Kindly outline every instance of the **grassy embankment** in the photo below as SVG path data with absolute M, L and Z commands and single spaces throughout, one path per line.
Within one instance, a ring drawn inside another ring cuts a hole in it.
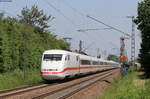
M 114 81 L 112 85 L 105 90 L 104 94 L 100 97 L 98 98 L 101 99 L 150 99 L 150 79 L 143 79 L 140 77 L 140 73 L 135 71 L 130 72 L 127 76 L 126 76 L 123 78 L 119 77 L 118 79 Z
M 35 69 L 36 70 L 28 70 L 24 71 L 18 70 L 12 71 L 14 72 L 0 74 L 0 90 L 8 89 L 13 88 L 19 87 L 27 85 L 30 85 L 42 82 L 42 81 L 39 70 Z
M 40 25 L 38 24 L 37 26 L 37 19 L 39 23 L 39 18 L 40 19 L 44 19 L 45 19 L 46 15 L 43 16 L 43 12 L 40 12 L 41 14 L 44 18 L 42 18 L 38 13 L 38 18 L 34 18 L 27 21 L 29 22 L 23 21 L 23 22 L 18 18 L 14 18 L 6 17 L 2 14 L 0 12 L 0 90 L 18 87 L 26 85 L 30 85 L 36 83 L 38 83 L 42 81 L 39 73 L 41 62 L 42 53 L 46 50 L 55 49 L 67 49 L 70 45 L 62 39 L 60 39 L 53 34 L 52 32 L 48 31 L 50 29 L 47 29 L 43 30 L 43 26 L 41 26 L 41 24 L 45 26 L 48 21 L 49 20 L 43 22 L 46 24 L 41 23 L 41 20 L 40 21 Z M 34 11 L 32 11 L 33 9 L 29 9 L 25 8 L 27 10 L 22 12 L 28 12 L 27 16 L 32 16 L 34 14 L 30 13 L 39 10 L 35 8 L 34 9 Z M 33 25 L 33 22 L 30 21 L 36 20 Z M 22 14 L 25 15 L 27 14 Z M 26 70 L 25 72 L 23 71 Z

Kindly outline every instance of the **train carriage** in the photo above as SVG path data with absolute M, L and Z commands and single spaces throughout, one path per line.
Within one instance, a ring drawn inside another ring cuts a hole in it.
M 112 68 L 116 68 L 120 65 L 118 63 L 111 61 L 104 60 L 100 59 L 90 56 L 80 54 L 73 52 L 66 51 L 62 50 L 48 50 L 44 52 L 42 57 L 41 70 L 42 78 L 46 80 L 60 79 L 64 79 L 66 77 L 72 77 L 76 75 L 85 74 L 89 73 L 94 72 L 100 71 Z

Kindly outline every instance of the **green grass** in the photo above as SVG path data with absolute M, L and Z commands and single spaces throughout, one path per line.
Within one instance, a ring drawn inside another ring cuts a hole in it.
M 130 72 L 128 75 L 123 78 L 119 77 L 118 79 L 114 81 L 112 85 L 105 90 L 104 93 L 101 97 L 98 98 L 101 99 L 150 99 L 150 79 L 140 79 L 137 72 Z
M 28 70 L 24 71 L 18 70 L 12 71 L 14 72 L 0 74 L 0 90 L 8 89 L 13 88 L 24 86 L 26 85 L 30 85 L 42 82 L 42 80 L 40 75 L 40 71 L 36 69 L 34 71 L 34 69 L 32 70 Z

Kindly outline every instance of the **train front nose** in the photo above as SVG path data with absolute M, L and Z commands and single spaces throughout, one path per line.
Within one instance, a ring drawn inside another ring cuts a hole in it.
M 60 63 L 56 63 L 58 64 L 51 64 L 48 66 L 49 65 L 43 66 L 42 66 L 41 70 L 42 78 L 48 80 L 59 79 L 63 79 L 65 77 L 64 74 L 63 69 L 63 65 Z
M 65 78 L 65 74 L 62 69 L 42 69 L 41 71 L 42 77 L 43 79 L 48 80 L 60 79 L 64 79 Z
M 64 79 L 66 77 L 62 74 L 42 74 L 42 78 L 45 80 L 51 80 Z
M 41 69 L 42 78 L 46 80 L 60 79 L 64 78 L 64 75 L 62 71 L 63 69 L 63 67 L 62 54 L 45 54 L 43 58 Z

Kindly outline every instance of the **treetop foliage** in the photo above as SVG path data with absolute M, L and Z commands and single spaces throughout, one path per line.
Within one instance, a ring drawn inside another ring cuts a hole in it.
M 37 7 L 33 6 L 31 9 L 25 8 L 22 11 L 23 15 L 21 15 L 20 19 L 14 18 L 6 17 L 5 18 L 3 14 L 0 14 L 0 73 L 5 72 L 12 71 L 16 69 L 22 69 L 20 70 L 31 68 L 29 69 L 36 68 L 40 68 L 41 59 L 43 51 L 51 49 L 64 49 L 68 48 L 69 44 L 64 41 L 64 40 L 56 38 L 51 32 L 46 31 L 42 31 L 39 33 L 37 33 L 37 27 L 40 29 L 44 29 L 48 27 L 47 24 L 50 17 L 45 16 L 43 11 L 39 11 Z
M 36 28 L 39 30 L 43 31 L 42 32 L 46 29 L 50 27 L 48 24 L 48 22 L 54 19 L 54 17 L 50 16 L 46 16 L 48 15 L 44 14 L 43 10 L 39 10 L 37 6 L 33 5 L 35 6 L 31 6 L 33 7 L 30 9 L 26 7 L 22 9 L 21 14 L 22 15 L 18 15 L 20 19 L 20 22 L 23 23 L 27 24 Z
M 142 40 L 140 52 L 139 56 L 139 60 L 142 65 L 142 66 L 144 69 L 146 76 L 150 77 L 150 60 L 149 62 L 150 56 L 150 0 L 145 0 L 141 2 L 138 5 L 138 15 L 136 19 L 135 18 L 135 22 L 138 26 L 138 28 L 141 32 L 141 36 Z
M 138 25 L 138 29 L 142 30 L 148 26 L 150 26 L 150 19 L 149 21 L 150 17 L 150 0 L 145 0 L 141 2 L 138 4 L 138 15 L 136 21 L 135 19 L 135 23 Z

